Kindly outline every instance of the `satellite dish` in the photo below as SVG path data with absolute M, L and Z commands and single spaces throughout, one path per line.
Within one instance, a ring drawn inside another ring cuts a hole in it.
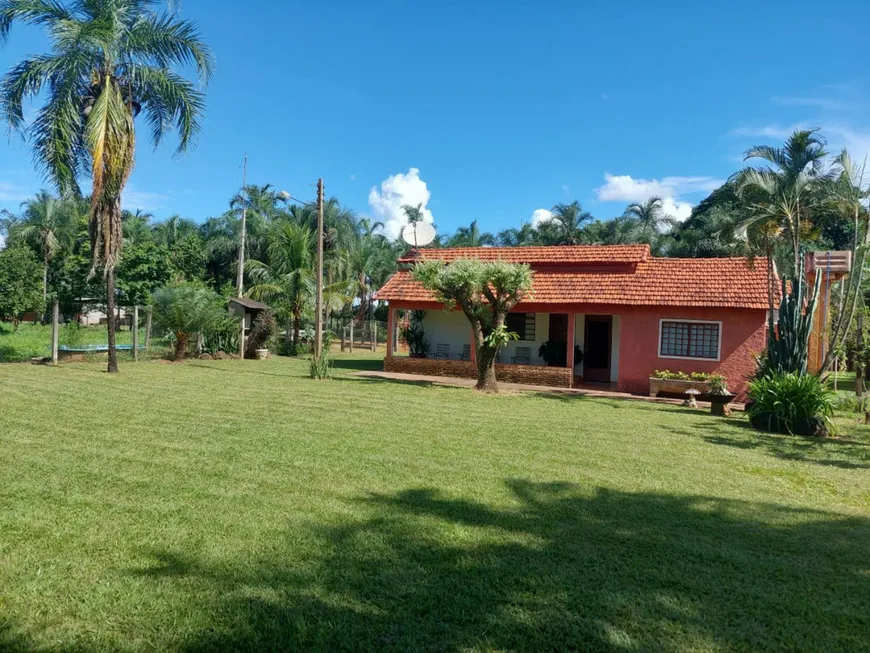
M 428 245 L 434 241 L 436 233 L 435 230 L 431 224 L 424 222 L 411 222 L 404 227 L 402 231 L 402 237 L 405 242 L 415 248 Z

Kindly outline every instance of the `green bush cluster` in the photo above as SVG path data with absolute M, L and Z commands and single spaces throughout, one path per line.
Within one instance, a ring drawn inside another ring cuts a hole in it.
M 748 406 L 749 420 L 756 429 L 774 432 L 803 435 L 828 435 L 832 428 L 832 417 L 835 404 L 835 395 L 816 376 L 793 373 L 781 373 L 757 378 L 750 383 L 749 395 L 752 400 Z

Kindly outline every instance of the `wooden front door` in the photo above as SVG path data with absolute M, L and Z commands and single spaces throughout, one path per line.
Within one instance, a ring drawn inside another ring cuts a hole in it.
M 612 316 L 603 316 L 587 315 L 585 319 L 585 342 L 584 361 L 584 381 L 595 382 L 610 382 L 611 362 L 611 334 Z

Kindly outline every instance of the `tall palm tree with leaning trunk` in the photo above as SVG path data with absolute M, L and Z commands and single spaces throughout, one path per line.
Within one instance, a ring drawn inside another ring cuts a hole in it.
M 166 132 L 174 127 L 180 136 L 179 151 L 185 151 L 198 133 L 205 97 L 198 87 L 175 71 L 175 67 L 194 65 L 203 83 L 207 81 L 213 68 L 213 59 L 193 24 L 159 8 L 163 3 L 153 0 L 0 0 L 0 41 L 5 41 L 14 21 L 47 29 L 52 52 L 28 58 L 13 67 L 0 82 L 0 112 L 12 129 L 29 135 L 37 164 L 63 195 L 80 195 L 79 178 L 89 173 L 92 181 L 89 227 L 92 247 L 92 275 L 100 267 L 106 281 L 109 358 L 108 372 L 118 372 L 115 345 L 115 268 L 122 248 L 121 195 L 134 166 L 136 116 L 144 113 L 154 146 L 160 143 Z M 43 101 L 36 118 L 28 125 L 23 117 L 23 102 L 27 97 Z

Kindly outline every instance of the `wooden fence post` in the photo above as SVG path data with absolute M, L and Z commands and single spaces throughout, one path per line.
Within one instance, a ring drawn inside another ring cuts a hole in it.
M 51 345 L 51 359 L 53 365 L 57 365 L 58 361 L 59 320 L 59 303 L 56 297 L 52 301 L 52 322 Z
M 145 342 L 145 350 L 147 353 L 150 349 L 151 339 L 152 324 L 152 320 L 153 306 L 149 305 L 147 309 L 146 327 Z
M 134 362 L 138 362 L 139 357 L 138 350 L 138 343 L 139 309 L 138 305 L 134 305 L 133 310 L 132 335 L 132 342 L 133 358 Z

